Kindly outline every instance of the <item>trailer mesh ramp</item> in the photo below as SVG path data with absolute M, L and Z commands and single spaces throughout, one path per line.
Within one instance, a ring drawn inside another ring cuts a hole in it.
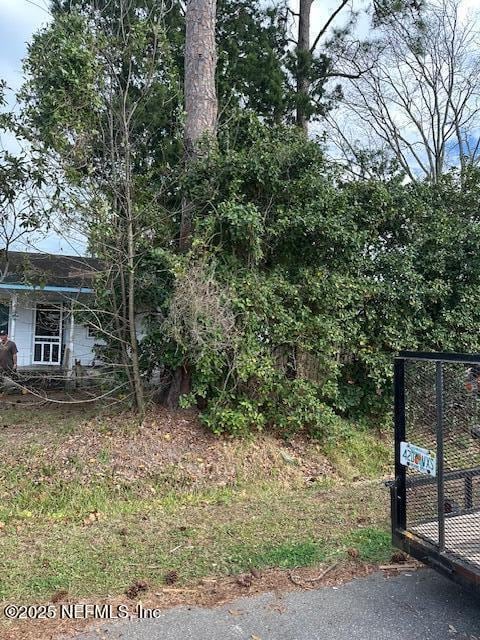
M 478 539 L 480 528 L 480 513 L 476 512 L 452 517 L 445 519 L 445 547 L 446 551 L 472 563 L 480 566 L 480 544 Z M 412 528 L 413 532 L 421 536 L 438 544 L 439 529 L 438 522 L 432 521 Z

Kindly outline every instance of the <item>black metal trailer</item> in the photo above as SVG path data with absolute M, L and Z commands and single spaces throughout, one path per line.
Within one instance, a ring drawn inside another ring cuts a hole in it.
M 395 360 L 395 480 L 390 483 L 391 499 L 392 534 L 394 545 L 455 581 L 480 593 L 480 356 L 451 353 L 429 353 L 401 352 Z

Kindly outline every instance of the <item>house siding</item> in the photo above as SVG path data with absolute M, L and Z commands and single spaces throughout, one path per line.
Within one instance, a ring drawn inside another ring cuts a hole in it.
M 15 326 L 15 334 L 14 339 L 18 349 L 17 362 L 19 367 L 30 366 L 33 361 L 33 333 L 32 329 L 33 323 L 34 304 L 30 301 L 20 301 L 17 305 L 17 316 Z M 12 315 L 10 308 L 9 325 L 9 331 L 11 335 Z
M 75 324 L 74 329 L 74 356 L 75 360 L 79 360 L 81 365 L 86 366 L 91 366 L 94 360 L 98 363 L 98 359 L 95 354 L 95 348 L 94 350 L 95 343 L 100 341 L 88 335 L 88 330 L 86 326 L 79 324 Z M 69 327 L 67 323 L 66 329 L 65 341 L 68 345 L 68 335 Z

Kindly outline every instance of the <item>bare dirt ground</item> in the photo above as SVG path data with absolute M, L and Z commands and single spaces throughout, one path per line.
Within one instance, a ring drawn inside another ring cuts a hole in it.
M 162 408 L 153 409 L 141 424 L 128 412 L 110 414 L 106 411 L 92 417 L 88 415 L 90 407 L 86 405 L 83 409 L 77 405 L 51 405 L 40 407 L 20 396 L 19 402 L 6 405 L 9 420 L 2 425 L 2 411 L 0 407 L 0 436 L 15 456 L 16 447 L 38 442 L 39 426 L 42 430 L 42 445 L 44 456 L 33 458 L 30 463 L 34 467 L 37 459 L 42 465 L 45 458 L 62 469 L 64 479 L 81 474 L 79 462 L 86 463 L 83 470 L 88 478 L 106 474 L 102 454 L 108 455 L 108 468 L 117 477 L 126 481 L 142 478 L 167 469 L 188 486 L 227 486 L 236 481 L 238 475 L 256 469 L 257 474 L 279 466 L 286 467 L 287 474 L 313 479 L 335 475 L 335 471 L 318 446 L 301 437 L 291 439 L 288 443 L 272 436 L 256 436 L 254 441 L 215 436 L 200 425 L 195 411 L 172 412 Z M 73 429 L 59 437 L 59 426 L 70 421 L 76 422 Z M 15 413 L 19 414 L 17 422 Z

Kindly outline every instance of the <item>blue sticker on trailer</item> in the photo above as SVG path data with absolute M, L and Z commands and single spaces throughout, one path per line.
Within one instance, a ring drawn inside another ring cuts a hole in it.
M 434 451 L 428 450 L 413 444 L 406 442 L 400 442 L 400 463 L 403 465 L 420 473 L 434 477 L 436 476 L 436 455 Z

